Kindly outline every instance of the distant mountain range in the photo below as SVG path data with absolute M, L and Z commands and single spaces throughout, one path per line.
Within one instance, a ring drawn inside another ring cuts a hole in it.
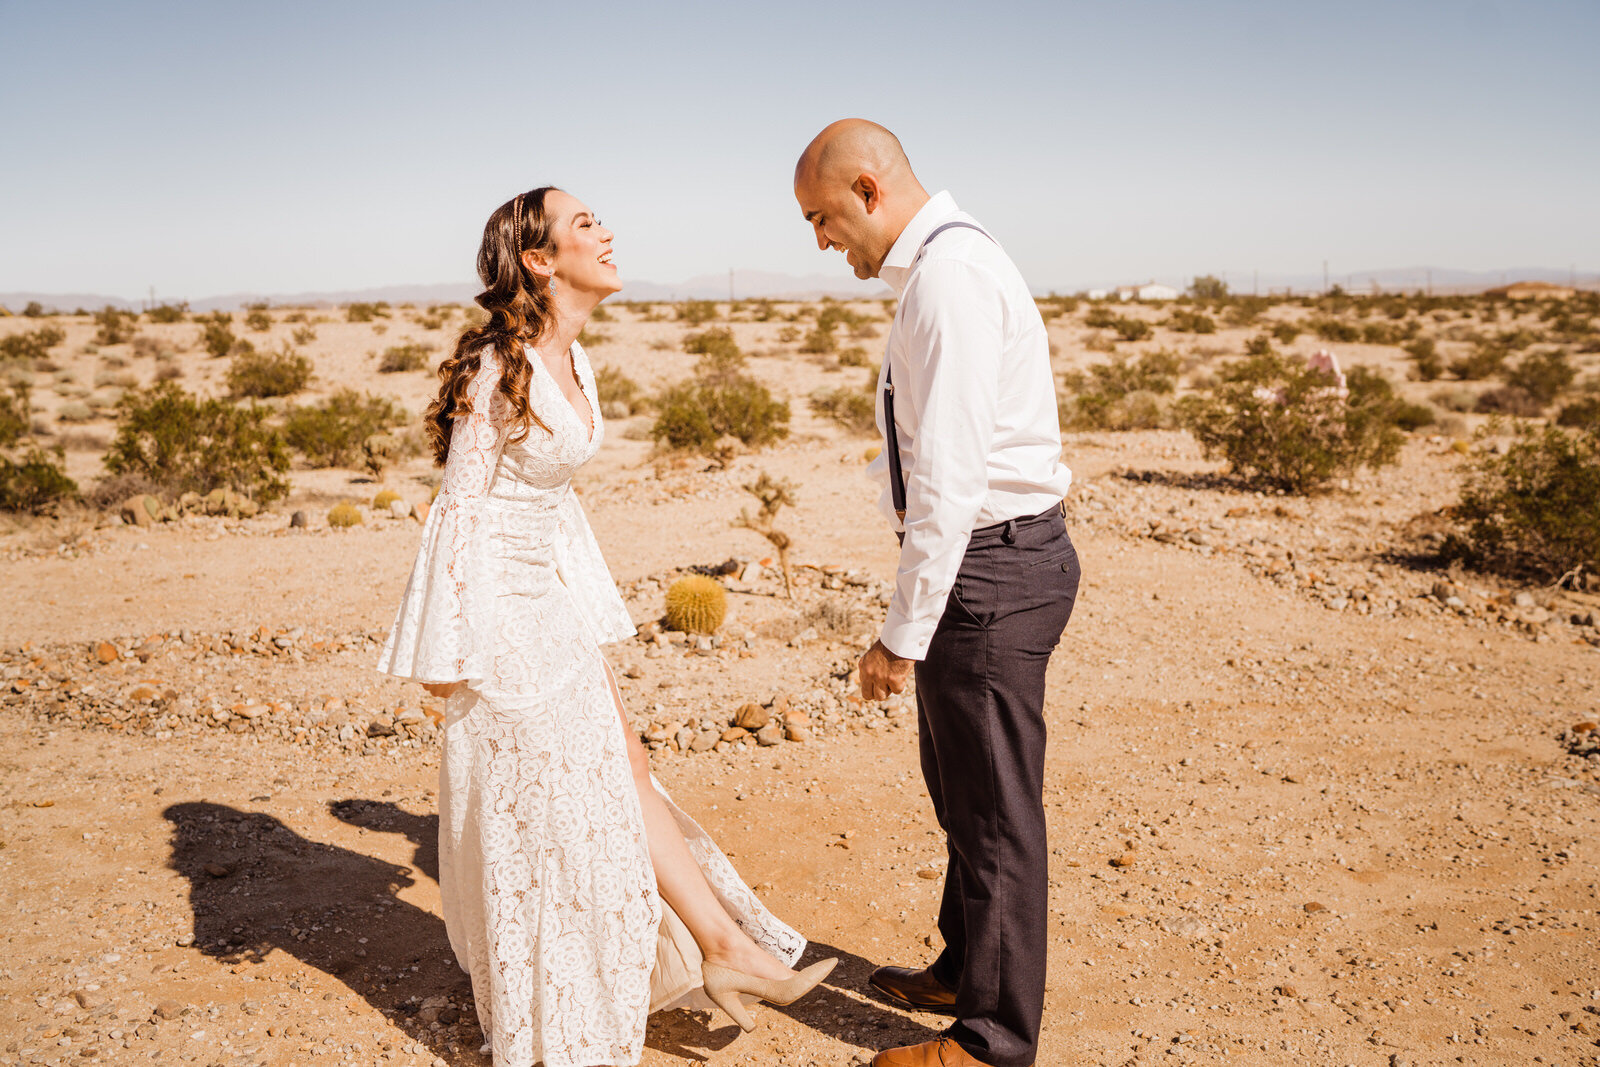
M 892 294 L 881 282 L 845 279 L 823 274 L 796 275 L 754 270 L 736 270 L 730 275 L 701 275 L 675 284 L 629 281 L 619 299 L 656 301 L 690 299 L 764 298 L 806 300 L 829 296 L 844 299 L 881 299 Z M 1600 287 L 1600 271 L 1537 267 L 1473 272 L 1434 266 L 1329 273 L 1327 282 L 1353 292 L 1430 290 L 1435 293 L 1475 292 L 1516 281 L 1536 280 L 1591 288 Z M 339 305 L 357 301 L 425 304 L 470 302 L 480 287 L 466 283 L 398 285 L 356 290 L 285 293 L 234 293 L 188 300 L 192 311 L 233 310 L 262 300 L 272 305 Z M 141 309 L 147 302 L 89 293 L 2 292 L 0 305 L 17 312 L 33 301 L 53 310 L 98 309 L 107 305 L 127 309 Z M 1325 287 L 1322 274 L 1264 274 L 1257 276 L 1230 273 L 1222 276 L 1234 292 L 1319 292 Z M 1037 293 L 1068 293 L 1158 280 L 1185 289 L 1193 278 L 1156 276 L 1119 278 L 1036 288 Z
M 863 282 L 821 274 L 795 275 L 753 270 L 738 270 L 729 275 L 701 275 L 673 285 L 630 280 L 617 299 L 656 301 L 691 299 L 729 300 L 730 290 L 737 299 L 761 298 L 815 300 L 825 295 L 843 299 L 877 299 L 891 295 L 887 287 L 879 281 Z M 274 306 L 289 305 L 331 306 L 356 302 L 374 302 L 426 304 L 470 303 L 482 287 L 464 282 L 388 286 L 368 289 L 287 293 L 233 293 L 187 300 L 192 311 L 234 310 L 264 301 Z M 0 305 L 17 312 L 34 301 L 47 308 L 69 311 L 79 308 L 95 310 L 108 305 L 125 309 L 142 309 L 149 301 L 86 293 L 0 292 Z M 180 299 L 160 296 L 157 301 Z

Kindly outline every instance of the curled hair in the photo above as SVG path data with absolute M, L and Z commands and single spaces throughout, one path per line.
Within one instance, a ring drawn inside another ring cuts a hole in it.
M 537 340 L 554 317 L 549 281 L 531 272 L 522 262 L 523 251 L 553 251 L 552 223 L 545 210 L 546 195 L 556 187 L 546 186 L 519 195 L 494 209 L 486 224 L 477 259 L 477 270 L 485 289 L 474 300 L 489 316 L 486 323 L 462 331 L 451 355 L 439 366 L 440 390 L 425 414 L 425 427 L 437 465 L 446 463 L 454 420 L 471 413 L 468 390 L 481 365 L 483 352 L 491 347 L 500 359 L 501 372 L 496 392 L 507 401 L 512 429 L 509 441 L 523 441 L 534 424 L 548 433 L 550 427 L 532 410 L 528 391 L 533 368 L 522 347 Z

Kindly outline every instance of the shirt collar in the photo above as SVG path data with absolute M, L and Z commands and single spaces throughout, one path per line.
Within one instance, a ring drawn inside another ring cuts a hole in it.
M 942 191 L 929 199 L 908 223 L 891 248 L 879 270 L 879 278 L 891 286 L 897 297 L 901 295 L 908 281 L 914 259 L 924 240 L 937 224 L 958 213 L 959 209 L 949 191 Z

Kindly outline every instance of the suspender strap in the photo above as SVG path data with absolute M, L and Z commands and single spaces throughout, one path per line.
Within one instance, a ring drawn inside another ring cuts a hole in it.
M 892 367 L 886 351 L 885 358 L 885 383 L 883 397 L 891 494 L 893 505 L 897 518 L 903 523 L 906 512 L 906 489 L 899 447 L 894 411 L 894 388 L 892 380 Z M 974 230 L 994 241 L 982 228 L 972 223 L 958 220 L 942 224 L 931 231 L 920 245 L 911 265 L 911 269 L 915 269 L 929 243 L 941 233 L 954 228 L 966 228 Z

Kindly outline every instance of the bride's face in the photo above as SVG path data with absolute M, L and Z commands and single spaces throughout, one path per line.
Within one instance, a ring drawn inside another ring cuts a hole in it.
M 582 202 L 561 190 L 552 190 L 546 197 L 545 208 L 552 220 L 552 235 L 556 249 L 546 265 L 553 268 L 552 274 L 558 289 L 591 293 L 601 298 L 619 291 L 622 287 L 612 256 L 613 233 L 604 227 Z

